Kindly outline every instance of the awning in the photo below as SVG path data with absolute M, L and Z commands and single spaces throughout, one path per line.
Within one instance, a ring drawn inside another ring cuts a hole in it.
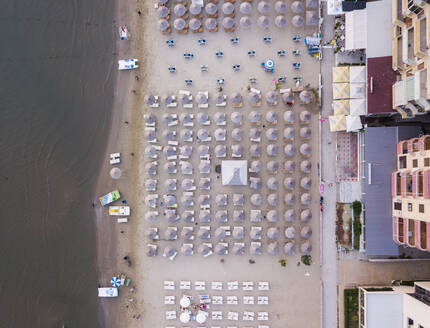
M 356 132 L 363 128 L 361 121 L 359 116 L 348 115 L 347 117 L 346 115 L 346 131 L 349 132 Z
M 350 90 L 349 83 L 333 83 L 333 99 L 346 99 L 350 98 Z
M 350 101 L 348 100 L 334 100 L 333 103 L 334 115 L 349 115 L 350 109 Z
M 366 105 L 364 97 L 363 99 L 350 99 L 349 102 L 350 111 L 350 115 L 358 116 L 362 115 L 366 115 Z
M 366 81 L 366 70 L 365 66 L 350 66 L 349 69 L 349 82 L 352 83 L 365 83 Z
M 349 98 L 356 99 L 365 98 L 366 96 L 366 87 L 365 83 L 350 83 L 349 86 Z
M 337 115 L 335 116 L 329 116 L 330 130 L 332 132 L 341 131 L 345 131 L 346 129 L 346 116 L 342 115 Z
M 342 6 L 342 0 L 327 0 L 327 14 L 330 15 L 340 15 L 343 13 Z
M 228 160 L 226 161 L 222 161 L 221 165 L 222 171 L 222 184 L 225 185 L 247 185 L 247 160 Z
M 367 20 L 366 9 L 362 10 L 353 10 L 355 11 L 345 13 L 345 50 L 366 49 L 367 39 Z
M 349 66 L 337 66 L 332 68 L 333 79 L 333 83 L 335 83 L 348 82 L 350 78 L 350 73 Z

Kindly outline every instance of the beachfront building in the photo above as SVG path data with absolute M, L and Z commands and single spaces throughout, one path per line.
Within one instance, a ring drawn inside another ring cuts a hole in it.
M 430 13 L 430 5 L 427 1 L 417 0 L 406 1 L 398 0 L 393 0 L 392 5 L 392 46 L 393 50 L 392 63 L 392 67 L 398 74 L 398 81 L 394 83 L 392 88 L 393 92 L 393 108 L 399 112 L 403 118 L 413 117 L 419 115 L 427 114 L 430 110 L 430 91 L 428 87 L 430 74 L 428 74 L 429 60 L 428 49 L 430 45 L 430 29 L 429 25 Z
M 359 287 L 359 328 L 421 328 L 430 326 L 430 282 L 415 282 L 413 286 L 373 287 Z
M 430 160 L 430 135 L 427 135 L 419 137 L 401 141 L 397 145 L 397 170 L 392 173 L 392 199 L 393 221 L 393 239 L 398 244 L 416 248 L 425 251 L 430 251 Z

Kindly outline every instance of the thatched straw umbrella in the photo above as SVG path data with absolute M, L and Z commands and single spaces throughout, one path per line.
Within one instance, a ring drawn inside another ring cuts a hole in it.
M 153 162 L 149 162 L 145 164 L 145 170 L 148 175 L 156 175 L 157 173 L 157 164 Z
M 200 22 L 202 21 L 196 18 L 192 18 L 189 22 L 189 26 L 192 31 L 198 31 L 201 27 L 202 23 Z
M 313 97 L 311 92 L 307 90 L 304 90 L 300 92 L 299 97 L 303 104 L 310 104 L 310 101 L 311 103 Z
M 299 27 L 303 26 L 304 20 L 302 16 L 298 15 L 297 15 L 292 18 L 292 25 L 295 27 Z
M 309 156 L 311 153 L 311 146 L 307 143 L 303 143 L 300 147 L 300 153 L 304 156 Z
M 262 198 L 261 194 L 252 194 L 250 198 L 250 201 L 252 205 L 256 206 L 260 206 L 262 203 Z
M 279 163 L 276 161 L 269 161 L 266 166 L 267 170 L 270 174 L 275 174 L 279 169 Z
M 227 211 L 225 210 L 220 210 L 222 211 L 217 211 L 215 215 L 215 220 L 220 223 L 222 223 L 227 222 L 228 218 L 227 215 Z
M 249 187 L 252 189 L 256 190 L 260 190 L 263 185 L 261 178 L 257 178 L 251 177 L 249 179 Z
M 301 1 L 293 1 L 291 5 L 291 9 L 293 13 L 298 14 L 302 12 L 303 10 L 303 5 Z
M 302 243 L 300 247 L 300 252 L 304 255 L 309 255 L 311 253 L 312 249 L 312 247 L 309 241 L 306 241 Z
M 277 103 L 278 98 L 278 94 L 273 91 L 268 91 L 266 94 L 266 100 L 269 105 L 276 105 Z
M 177 239 L 177 230 L 173 227 L 169 227 L 165 230 L 164 237 L 167 240 L 172 240 Z
M 301 171 L 304 173 L 310 173 L 312 165 L 310 161 L 306 160 L 305 160 L 301 162 L 300 167 Z
M 287 193 L 284 197 L 284 201 L 287 206 L 293 206 L 295 202 L 295 195 L 291 193 Z
M 309 205 L 310 205 L 311 199 L 311 195 L 308 193 L 303 193 L 301 196 L 301 204 L 306 206 Z
M 159 6 L 159 8 L 157 10 L 157 14 L 158 18 L 166 18 L 169 14 L 169 8 L 166 6 Z
M 256 123 L 260 121 L 261 121 L 261 113 L 256 111 L 251 111 L 248 115 L 248 120 L 252 123 Z
M 268 221 L 269 222 L 274 223 L 278 221 L 278 216 L 279 218 L 278 212 L 275 210 L 270 210 L 269 212 L 268 210 L 266 217 Z
M 215 124 L 220 125 L 225 123 L 226 119 L 226 114 L 223 112 L 218 112 L 214 114 L 214 118 Z
M 269 206 L 273 206 L 274 207 L 278 206 L 279 200 L 278 195 L 273 193 L 267 196 L 267 201 Z
M 284 148 L 284 152 L 286 156 L 291 157 L 293 157 L 295 155 L 296 151 L 296 147 L 292 144 L 287 144 Z
M 250 171 L 254 173 L 258 173 L 260 172 L 262 168 L 262 165 L 261 161 L 252 161 L 250 164 Z
M 211 212 L 208 210 L 201 210 L 199 214 L 199 221 L 202 223 L 206 223 L 210 222 L 211 216 Z
M 213 30 L 217 28 L 217 20 L 214 18 L 207 18 L 205 21 L 205 25 L 206 29 L 211 30 Z
M 277 190 L 279 185 L 279 183 L 277 179 L 278 178 L 272 177 L 270 177 L 270 178 L 266 180 L 268 181 L 266 183 L 269 190 Z
M 202 11 L 202 6 L 196 3 L 192 3 L 189 8 L 191 14 L 195 16 L 200 15 Z
M 275 21 L 275 25 L 279 28 L 284 28 L 286 25 L 287 21 L 284 15 L 278 15 L 277 17 L 276 15 Z
M 266 148 L 266 152 L 268 156 L 273 157 L 277 156 L 279 148 L 278 149 L 278 145 L 274 144 L 268 144 Z
M 240 21 L 240 26 L 243 28 L 247 29 L 251 27 L 252 23 L 251 24 L 251 20 L 249 16 L 243 16 L 242 18 L 241 16 L 239 23 Z M 245 3 L 247 3 L 246 1 Z
M 317 11 L 306 11 L 306 25 L 310 26 L 314 26 L 318 25 L 319 20 Z
M 296 166 L 294 161 L 289 160 L 284 163 L 284 169 L 289 173 L 293 173 L 295 169 Z
M 157 255 L 158 253 L 158 247 L 157 245 L 147 244 L 145 252 L 148 257 L 153 257 Z
M 311 178 L 306 176 L 302 178 L 300 184 L 303 189 L 308 190 L 309 190 L 312 184 Z
M 308 123 L 310 121 L 311 117 L 311 113 L 309 111 L 305 110 L 300 113 L 300 118 L 301 122 L 306 123 Z
M 181 253 L 185 256 L 189 256 L 193 255 L 193 244 L 183 244 L 181 247 Z
M 186 23 L 184 19 L 182 18 L 177 18 L 175 19 L 173 24 L 175 29 L 179 31 L 181 31 L 185 29 L 186 25 Z
M 179 17 L 180 17 L 184 16 L 187 10 L 183 4 L 181 3 L 179 3 L 175 5 L 173 10 L 175 15 Z
M 260 1 L 258 4 L 257 9 L 259 13 L 264 15 L 268 13 L 270 8 L 269 3 L 265 1 Z
M 212 251 L 211 247 L 207 244 L 200 244 L 198 248 L 198 251 L 201 255 L 206 256 Z
M 287 242 L 284 247 L 284 253 L 287 255 L 293 255 L 295 252 L 296 248 L 294 243 L 292 242 Z
M 275 240 L 278 238 L 279 234 L 279 228 L 275 227 L 270 227 L 269 229 L 268 227 L 266 234 L 268 239 Z
M 216 4 L 212 3 L 213 2 L 208 2 L 205 7 L 205 10 L 208 15 L 214 15 L 216 14 L 218 9 Z
M 184 222 L 191 223 L 194 221 L 194 215 L 193 211 L 184 211 L 181 216 L 181 218 Z M 193 227 L 184 227 L 183 230 L 183 231 L 186 230 Z M 190 230 L 193 231 L 193 230 L 194 229 Z
M 159 19 L 157 23 L 158 30 L 163 32 L 169 29 L 170 24 L 169 23 L 166 19 Z
M 285 237 L 288 239 L 294 239 L 296 235 L 296 229 L 292 226 L 290 226 L 285 229 Z
M 306 225 L 302 227 L 300 233 L 300 237 L 303 239 L 308 239 L 310 238 L 312 234 L 312 230 L 310 226 Z
M 262 151 L 262 147 L 261 146 L 257 144 L 252 144 L 254 145 L 251 145 L 249 149 L 250 151 L 251 156 L 254 157 L 258 157 L 260 156 Z
M 266 16 L 260 16 L 257 21 L 257 25 L 261 28 L 263 29 L 267 29 L 269 25 L 269 18 Z
M 289 111 L 285 111 L 283 117 L 285 122 L 289 124 L 295 123 L 294 122 L 295 116 L 293 111 L 287 110 Z
M 302 127 L 300 130 L 300 134 L 301 138 L 307 139 L 308 138 L 311 136 L 311 129 L 308 127 Z
M 154 222 L 157 218 L 158 216 L 158 212 L 152 211 L 145 213 L 145 217 L 146 221 L 150 222 Z
M 284 188 L 287 190 L 294 190 L 295 184 L 295 179 L 291 177 L 286 177 L 284 180 L 283 185 L 284 183 Z
M 234 5 L 230 2 L 224 2 L 224 4 L 222 6 L 222 10 L 224 14 L 225 15 L 229 15 L 233 14 L 235 9 Z
M 237 141 L 241 141 L 244 135 L 244 133 L 243 129 L 239 128 L 236 128 L 232 130 L 231 135 L 233 139 Z
M 302 222 L 306 222 L 305 223 L 310 221 L 312 217 L 312 213 L 310 209 L 305 209 L 301 211 L 300 218 Z
M 279 246 L 277 241 L 273 242 L 272 242 L 268 244 L 267 249 L 268 254 L 273 255 L 277 255 L 279 251 Z
M 282 14 L 286 13 L 287 7 L 284 1 L 277 1 L 275 4 L 275 9 L 276 13 Z
M 252 242 L 250 247 L 250 251 L 251 255 L 261 255 L 262 253 L 262 247 L 260 242 Z
M 243 210 L 234 210 L 233 215 L 233 220 L 234 222 L 239 223 L 244 222 L 245 218 L 245 214 Z
M 222 24 L 225 30 L 226 29 L 230 29 L 234 27 L 235 23 L 234 19 L 230 17 L 225 17 L 222 22 Z
M 241 13 L 245 15 L 249 15 L 250 14 L 252 10 L 252 6 L 251 3 L 247 2 L 242 2 L 239 9 Z
M 284 138 L 289 139 L 289 140 L 294 139 L 295 135 L 295 129 L 293 128 L 285 128 L 283 132 Z
M 233 247 L 232 248 L 232 253 L 236 255 L 243 255 L 245 252 L 245 248 L 243 243 L 234 243 Z
M 296 213 L 295 213 L 294 209 L 288 209 L 288 210 L 284 212 L 284 219 L 287 223 L 291 223 L 295 221 L 296 217 Z

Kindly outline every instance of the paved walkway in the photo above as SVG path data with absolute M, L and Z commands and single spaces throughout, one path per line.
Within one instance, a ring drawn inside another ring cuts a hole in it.
M 328 328 L 337 327 L 337 255 L 335 239 L 335 213 L 336 195 L 335 172 L 334 168 L 336 162 L 335 135 L 330 132 L 328 121 L 322 122 L 322 143 L 321 148 L 322 158 L 321 169 L 322 179 L 325 183 L 324 200 L 324 209 L 322 219 L 322 282 L 323 288 L 322 303 L 323 322 L 322 327 Z M 321 69 L 323 87 L 322 92 L 322 117 L 326 118 L 331 115 L 332 91 L 331 85 L 332 81 L 332 68 L 334 65 L 334 54 L 333 49 L 328 49 L 324 48 Z M 326 16 L 326 2 L 322 2 L 324 19 L 322 31 L 323 39 L 323 43 L 332 39 L 334 32 L 334 16 Z

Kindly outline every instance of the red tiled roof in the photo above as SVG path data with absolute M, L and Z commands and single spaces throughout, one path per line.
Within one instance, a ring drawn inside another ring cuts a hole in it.
M 393 108 L 392 103 L 392 86 L 396 80 L 396 74 L 392 68 L 392 56 L 369 58 L 367 58 L 367 79 L 368 83 L 367 98 L 367 106 L 368 114 L 396 112 Z M 371 84 L 370 81 L 372 76 L 373 78 L 373 94 L 370 89 Z

